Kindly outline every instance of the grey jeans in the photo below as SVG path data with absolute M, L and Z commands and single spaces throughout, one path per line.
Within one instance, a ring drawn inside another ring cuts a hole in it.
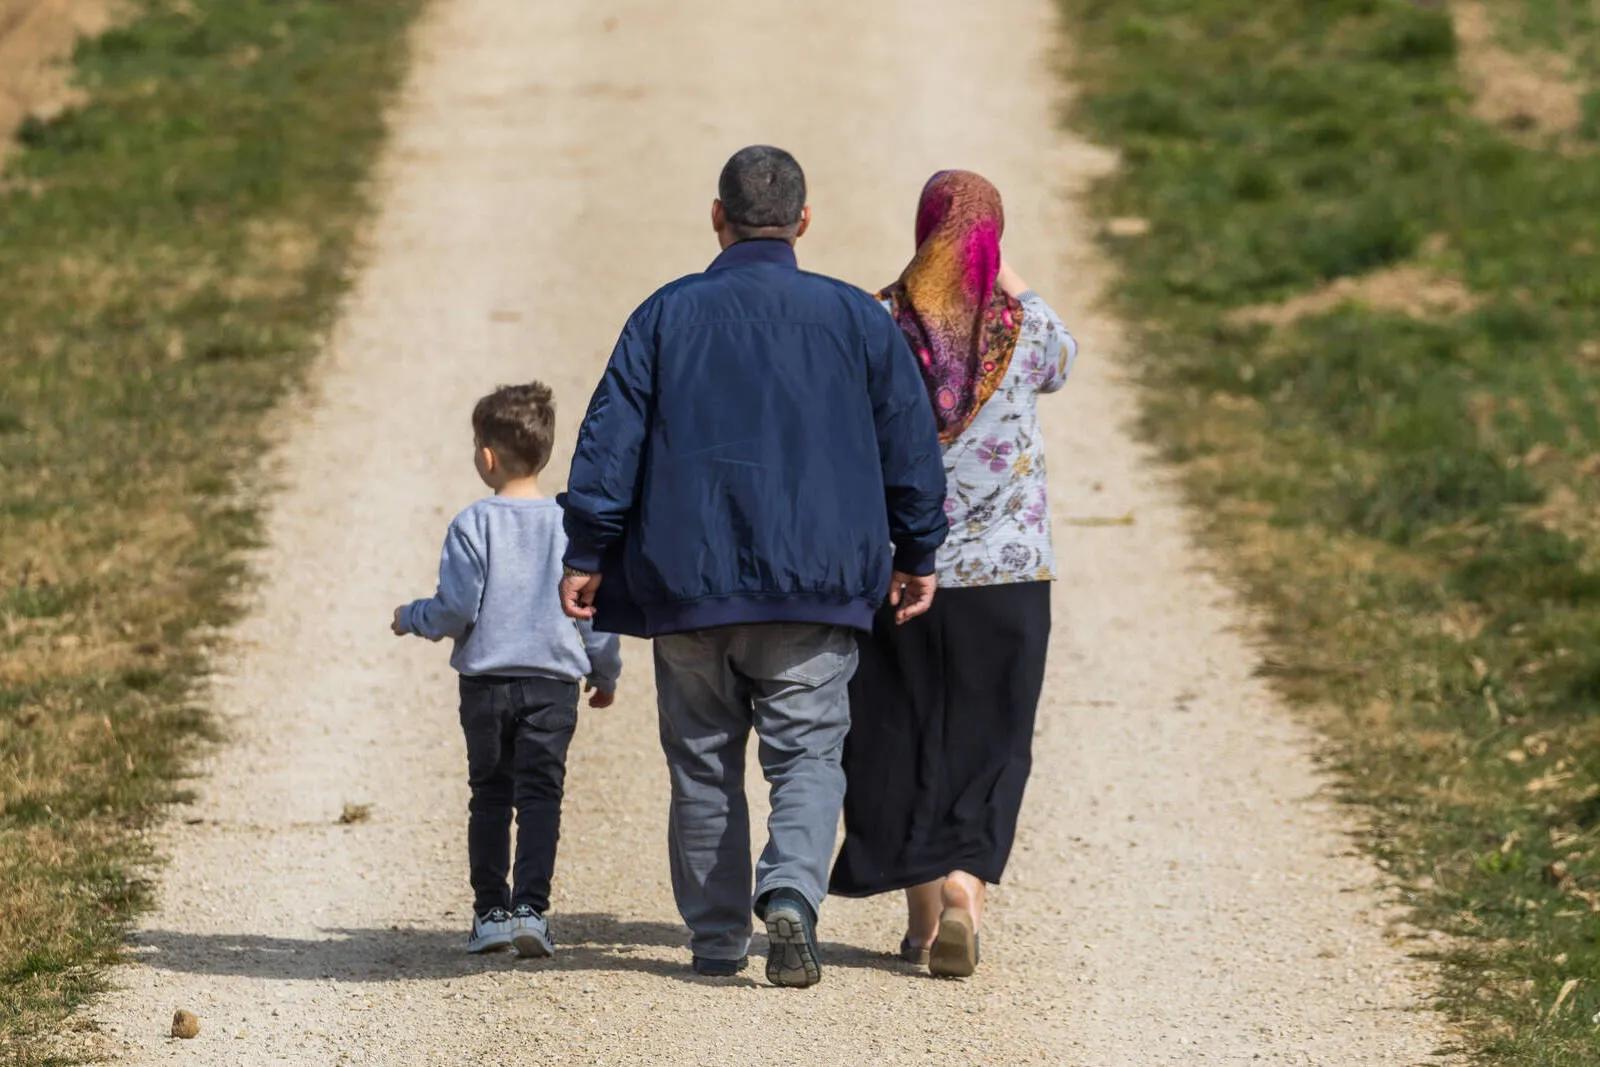
M 690 929 L 692 953 L 705 958 L 737 959 L 749 949 L 753 901 L 779 887 L 794 888 L 817 909 L 823 900 L 845 787 L 840 757 L 849 725 L 848 685 L 857 664 L 857 639 L 849 629 L 815 624 L 770 624 L 727 627 L 657 638 L 654 645 L 661 739 L 671 778 L 669 848 L 673 889 L 680 912 Z M 744 788 L 745 745 L 752 728 L 758 737 L 761 766 L 770 787 L 769 839 L 759 861 L 752 894 L 749 814 Z

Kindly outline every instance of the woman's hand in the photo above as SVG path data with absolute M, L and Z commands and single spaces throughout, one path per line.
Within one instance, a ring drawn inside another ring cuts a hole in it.
M 1003 256 L 996 281 L 1000 288 L 1014 299 L 1029 290 L 1029 286 L 1010 266 Z

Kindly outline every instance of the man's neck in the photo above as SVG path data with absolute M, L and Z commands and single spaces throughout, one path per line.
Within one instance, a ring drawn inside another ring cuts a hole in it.
M 735 245 L 755 241 L 779 241 L 789 245 L 792 250 L 796 246 L 798 238 L 794 236 L 786 236 L 778 233 L 768 234 L 755 234 L 739 237 L 726 230 L 718 233 L 720 249 L 725 251 Z

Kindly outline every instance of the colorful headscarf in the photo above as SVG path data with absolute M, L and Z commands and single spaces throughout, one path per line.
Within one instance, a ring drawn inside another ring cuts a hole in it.
M 964 431 L 1004 378 L 1022 325 L 1022 306 L 997 286 L 1004 218 L 999 191 L 983 177 L 970 171 L 944 170 L 932 176 L 922 190 L 916 220 L 916 254 L 897 281 L 881 293 L 919 361 L 934 410 L 941 441 L 948 444 Z

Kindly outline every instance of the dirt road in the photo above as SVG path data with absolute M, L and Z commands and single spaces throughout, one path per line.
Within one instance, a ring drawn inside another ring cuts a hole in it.
M 133 1064 L 775 1063 L 1364 1064 L 1421 1063 L 1443 1038 L 1402 950 L 1386 938 L 1372 875 L 1319 791 L 1306 737 L 1254 680 L 1236 606 L 1199 567 L 1174 498 L 1129 435 L 1117 327 L 1093 311 L 1102 269 L 1072 192 L 1108 164 L 1104 154 L 1057 134 L 1056 28 L 1048 1 L 859 4 L 439 1 L 419 31 L 418 57 L 387 160 L 369 262 L 308 398 L 285 413 L 259 598 L 215 680 L 215 702 L 233 735 L 163 839 L 172 862 L 116 992 L 96 1008 L 104 1051 Z M 910 253 L 913 199 L 931 170 L 957 164 L 989 173 L 1008 197 L 1008 255 L 1083 337 L 1078 376 L 1046 410 L 1063 575 L 1034 775 L 1011 879 L 996 895 L 981 977 L 963 984 L 922 978 L 885 955 L 901 935 L 896 901 L 831 902 L 824 912 L 825 984 L 807 993 L 691 978 L 666 879 L 663 839 L 667 784 L 657 748 L 646 647 L 634 643 L 619 707 L 584 717 L 573 752 L 555 915 L 562 953 L 547 966 L 465 956 L 464 762 L 445 649 L 387 634 L 389 607 L 430 589 L 439 538 L 450 515 L 477 495 L 466 417 L 472 400 L 492 384 L 538 376 L 556 385 L 568 440 L 621 321 L 661 281 L 702 267 L 716 251 L 707 218 L 717 168 L 732 149 L 757 140 L 789 146 L 809 169 L 816 222 L 800 248 L 804 264 L 872 286 L 889 281 Z M 174 1007 L 195 1010 L 204 1029 L 192 1043 L 164 1036 Z M 367 822 L 336 824 L 345 803 L 373 805 Z M 1130 515 L 1132 525 L 1086 525 L 1081 520 Z

